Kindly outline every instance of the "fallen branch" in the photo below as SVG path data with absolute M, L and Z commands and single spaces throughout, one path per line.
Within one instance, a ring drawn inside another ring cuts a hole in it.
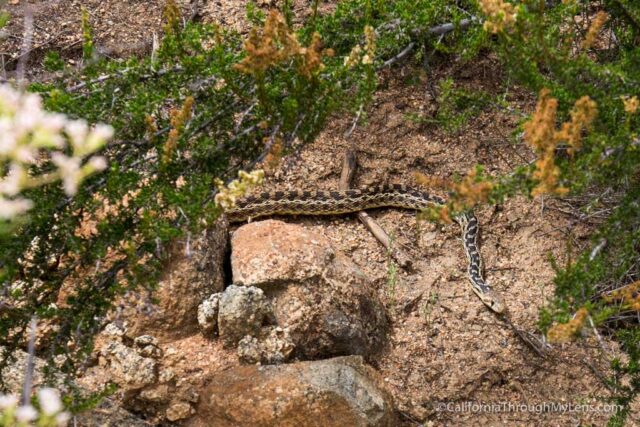
M 466 29 L 474 23 L 479 22 L 478 18 L 474 16 L 470 18 L 461 20 L 457 25 L 453 23 L 447 23 L 432 27 L 423 32 L 419 30 L 414 31 L 414 36 L 417 38 L 423 38 L 425 34 L 429 36 L 443 36 L 448 33 L 451 32 L 457 28 L 462 29 Z M 395 56 L 385 61 L 379 68 L 387 67 L 402 60 L 407 57 L 416 46 L 416 42 L 412 41 L 399 53 Z
M 415 42 L 411 42 L 410 44 L 403 49 L 400 53 L 384 62 L 379 68 L 382 68 L 390 66 L 393 64 L 402 60 L 412 51 L 416 44 Z
M 430 35 L 442 35 L 450 32 L 457 28 L 465 29 L 475 23 L 479 23 L 481 21 L 476 17 L 472 17 L 470 18 L 461 20 L 457 25 L 454 23 L 447 23 L 432 27 L 425 32 Z
M 114 74 L 104 75 L 92 80 L 79 83 L 75 85 L 66 88 L 66 92 L 74 92 L 79 90 L 83 88 L 88 85 L 92 85 L 97 83 L 101 83 L 115 77 L 121 77 L 127 74 L 131 69 L 127 68 Z M 160 77 L 166 74 L 171 73 L 183 71 L 183 66 L 178 65 L 168 69 L 163 69 L 144 75 L 140 76 L 140 80 L 143 81 L 151 78 L 155 78 Z
M 388 252 L 398 263 L 403 268 L 411 265 L 410 258 L 399 249 L 392 246 L 391 238 L 388 235 L 367 213 L 362 211 L 358 213 L 358 218 L 369 230 L 380 243 L 386 248 Z M 340 190 L 347 190 L 351 187 L 351 183 L 355 174 L 355 169 L 357 165 L 356 153 L 350 150 L 345 154 L 339 187 Z

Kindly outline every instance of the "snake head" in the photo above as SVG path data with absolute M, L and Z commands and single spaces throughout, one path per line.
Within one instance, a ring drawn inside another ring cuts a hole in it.
M 501 298 L 497 294 L 492 291 L 488 291 L 479 295 L 484 304 L 488 306 L 491 310 L 499 314 L 503 314 L 506 308 Z

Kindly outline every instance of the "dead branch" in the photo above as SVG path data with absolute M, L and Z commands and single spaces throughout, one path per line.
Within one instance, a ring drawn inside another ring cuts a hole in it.
M 104 75 L 92 80 L 79 83 L 73 86 L 67 87 L 66 92 L 74 92 L 79 90 L 85 87 L 85 86 L 103 82 L 116 77 L 122 77 L 132 70 L 128 68 L 113 74 L 108 75 Z M 140 80 L 143 81 L 148 79 L 160 77 L 165 75 L 169 73 L 173 73 L 183 71 L 182 66 L 178 65 L 171 68 L 164 69 L 140 76 Z
M 508 315 L 505 315 L 504 318 L 505 323 L 509 326 L 516 335 L 523 343 L 540 357 L 543 358 L 547 358 L 547 352 L 551 347 L 551 346 L 531 333 L 522 329 L 518 327 L 513 323 Z
M 386 67 L 388 67 L 404 59 L 412 51 L 416 44 L 415 42 L 410 42 L 400 53 L 384 62 L 379 68 L 380 69 Z
M 358 212 L 358 218 L 369 230 L 380 243 L 385 247 L 388 252 L 396 261 L 403 268 L 410 266 L 411 264 L 410 258 L 401 250 L 392 246 L 391 238 L 388 235 L 366 212 Z M 357 165 L 357 157 L 354 151 L 349 150 L 345 155 L 339 186 L 339 190 L 346 190 L 351 187 L 351 183 L 355 174 L 355 169 Z

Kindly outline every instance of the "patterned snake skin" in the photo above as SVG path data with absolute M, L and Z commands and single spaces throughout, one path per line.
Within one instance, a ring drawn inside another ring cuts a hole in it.
M 408 188 L 403 185 L 392 185 L 340 191 L 282 191 L 266 192 L 238 200 L 236 206 L 225 211 L 229 222 L 242 222 L 258 217 L 276 215 L 338 215 L 376 208 L 389 207 L 417 210 L 422 210 L 434 205 L 442 205 L 446 203 L 442 198 L 417 190 Z M 472 211 L 455 217 L 462 229 L 462 238 L 468 261 L 467 274 L 473 290 L 486 306 L 495 312 L 500 314 L 505 310 L 500 297 L 484 282 L 482 261 L 477 242 L 479 231 L 478 221 Z

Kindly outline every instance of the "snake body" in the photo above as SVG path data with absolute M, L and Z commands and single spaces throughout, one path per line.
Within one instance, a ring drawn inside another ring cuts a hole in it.
M 225 211 L 229 222 L 242 222 L 258 217 L 276 215 L 338 215 L 376 208 L 391 207 L 415 210 L 423 210 L 434 205 L 445 205 L 445 200 L 437 196 L 398 184 L 337 191 L 298 191 L 300 190 L 264 192 L 258 195 L 245 197 L 237 201 L 235 206 Z M 473 290 L 483 303 L 496 313 L 502 313 L 505 308 L 500 298 L 484 281 L 482 261 L 477 242 L 479 231 L 478 219 L 469 211 L 454 218 L 461 227 L 463 243 L 468 262 L 467 274 Z

